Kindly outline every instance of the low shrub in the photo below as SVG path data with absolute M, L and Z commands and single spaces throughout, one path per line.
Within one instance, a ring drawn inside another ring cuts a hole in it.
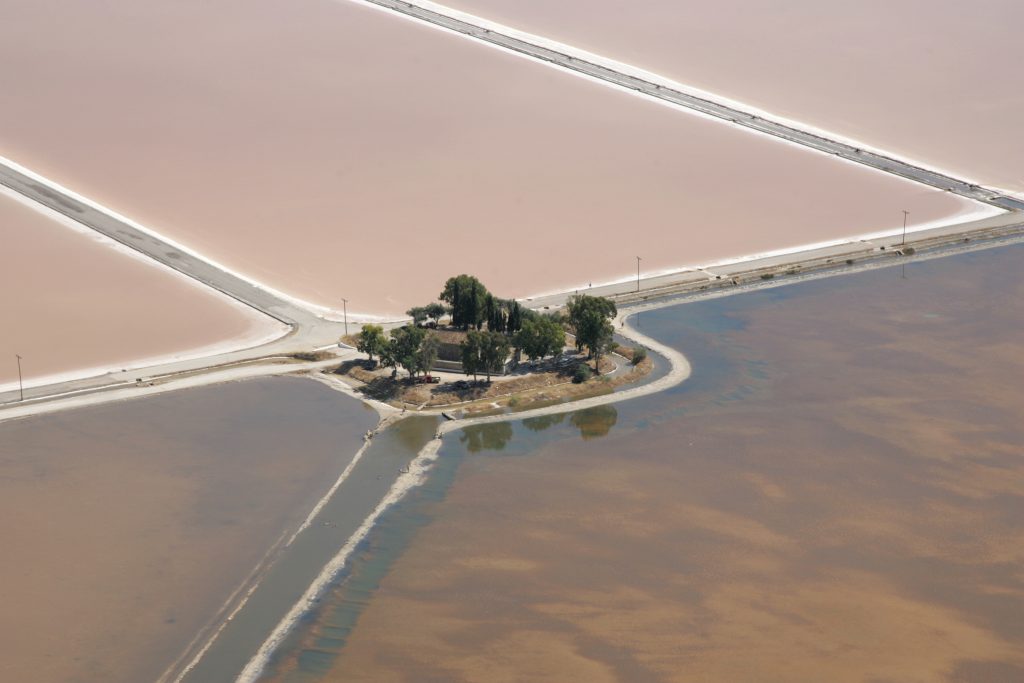
M 642 362 L 647 358 L 647 350 L 643 347 L 638 347 L 634 349 L 631 360 L 631 364 L 634 366 L 638 365 Z
M 308 362 L 327 360 L 333 358 L 334 354 L 324 351 L 316 351 L 314 352 L 298 352 L 292 354 L 292 358 L 301 361 L 310 361 Z
M 587 363 L 582 363 L 577 366 L 574 372 L 572 381 L 575 383 L 582 383 L 587 381 L 592 378 L 593 372 Z

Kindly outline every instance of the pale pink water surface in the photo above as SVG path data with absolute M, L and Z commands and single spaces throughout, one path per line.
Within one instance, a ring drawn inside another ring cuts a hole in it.
M 664 75 L 675 80 L 852 138 L 1019 194 L 1024 192 L 1024 135 L 1019 134 L 1024 111 L 1024 41 L 1020 41 L 1024 4 L 1018 0 L 977 0 L 968 3 L 927 0 L 858 0 L 854 2 L 807 0 L 519 0 L 441 0 L 443 4 Z
M 0 113 L 0 153 L 256 279 L 298 297 L 337 309 L 345 296 L 349 312 L 392 314 L 435 297 L 448 274 L 474 272 L 500 296 L 521 296 L 629 276 L 640 254 L 647 272 L 898 227 L 907 208 L 914 224 L 948 218 L 975 207 L 958 198 L 653 102 L 352 2 L 267 0 L 60 2 L 56 0 L 1 0 L 0 59 L 18 67 L 6 71 Z
M 221 348 L 241 346 L 284 332 L 283 325 L 193 281 L 90 232 L 63 224 L 67 220 L 42 211 L 0 192 L 0 374 L 0 388 L 17 387 L 16 354 L 22 356 L 23 377 L 28 385 L 37 384 L 43 377 L 86 376 L 129 367 L 145 359 L 191 356 Z

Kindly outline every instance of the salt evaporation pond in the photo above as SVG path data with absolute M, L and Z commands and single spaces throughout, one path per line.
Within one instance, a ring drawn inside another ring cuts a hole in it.
M 1017 67 L 1024 59 L 1018 28 L 1024 19 L 1024 4 L 1010 0 L 980 0 L 966 4 L 917 0 L 864 0 L 857 2 L 822 2 L 814 0 L 777 0 L 773 2 L 672 0 L 445 0 L 442 4 L 635 66 L 695 87 L 907 157 L 967 178 L 1024 196 L 1024 137 L 1017 132 L 1024 112 L 1024 77 Z
M 528 296 L 631 276 L 637 254 L 650 272 L 901 227 L 905 208 L 915 226 L 977 210 L 971 202 L 687 112 L 681 112 L 351 1 L 218 0 L 199 4 L 117 0 L 103 5 L 41 0 L 3 3 L 0 58 L 19 65 L 4 77 L 5 105 L 0 110 L 0 153 L 256 280 L 336 311 L 345 297 L 349 312 L 394 315 L 435 298 L 448 275 L 472 271 L 501 296 Z

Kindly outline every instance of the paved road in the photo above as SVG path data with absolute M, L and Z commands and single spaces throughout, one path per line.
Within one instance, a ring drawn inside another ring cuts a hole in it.
M 342 323 L 325 320 L 300 305 L 252 283 L 199 256 L 178 247 L 38 176 L 0 158 L 0 183 L 25 196 L 288 325 L 292 331 L 283 338 L 255 348 L 243 349 L 195 360 L 171 362 L 128 373 L 117 372 L 30 389 L 25 393 L 29 399 L 16 413 L 25 414 L 29 404 L 56 399 L 63 403 L 70 394 L 77 397 L 125 388 L 139 377 L 163 376 L 165 385 L 180 374 L 194 384 L 194 374 L 210 368 L 322 347 L 335 342 L 345 329 Z M 446 8 L 430 8 L 398 0 L 362 0 L 565 68 L 773 135 L 865 165 L 1008 210 L 1011 214 L 989 219 L 993 225 L 1004 226 L 1021 221 L 1024 202 L 974 184 L 781 124 L 684 92 L 654 80 L 618 71 L 594 57 L 565 45 L 555 49 L 502 32 L 507 29 L 488 22 L 486 26 L 445 14 Z M 680 283 L 710 281 L 734 275 L 735 271 L 807 260 L 798 254 L 736 265 L 693 269 L 643 279 L 641 288 L 654 291 Z M 835 258 L 879 248 L 880 240 L 832 246 L 826 250 Z M 526 304 L 535 308 L 560 306 L 573 291 L 528 299 Z M 0 420 L 5 419 L 18 399 L 17 391 L 0 393 Z M 622 294 L 632 288 L 631 282 L 587 290 L 596 295 Z M 953 234 L 975 228 L 967 225 L 939 229 Z
M 626 73 L 595 60 L 595 56 L 568 46 L 560 45 L 557 49 L 541 43 L 552 44 L 545 40 L 530 41 L 520 32 L 485 20 L 471 21 L 467 15 L 430 3 L 419 4 L 400 0 L 362 0 L 417 19 L 595 78 L 722 119 L 889 173 L 1009 210 L 1024 210 L 1024 202 L 989 189 L 880 154 L 865 150 L 780 123 L 673 88 L 668 80 L 661 82 Z
M 114 214 L 80 199 L 71 192 L 0 159 L 0 183 L 16 192 L 98 232 L 289 326 L 292 330 L 280 339 L 253 348 L 236 350 L 198 359 L 170 362 L 126 373 L 115 371 L 97 376 L 26 389 L 27 405 L 51 397 L 74 395 L 78 397 L 98 391 L 128 386 L 138 378 L 191 373 L 206 368 L 322 347 L 337 341 L 344 330 L 344 324 L 324 319 L 295 303 L 259 287 L 199 256 L 185 251 Z M 4 406 L 10 407 L 19 398 L 17 390 L 0 393 L 0 419 L 6 419 Z
M 80 200 L 62 188 L 26 173 L 11 165 L 0 163 L 0 183 L 5 186 L 114 240 L 184 274 L 290 326 L 309 325 L 316 316 L 309 311 L 245 280 L 202 258 L 186 252 L 115 215 Z

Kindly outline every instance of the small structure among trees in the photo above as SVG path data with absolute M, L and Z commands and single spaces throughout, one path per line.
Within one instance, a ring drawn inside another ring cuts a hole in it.
M 473 374 L 475 380 L 479 373 L 485 374 L 487 382 L 491 381 L 492 374 L 502 373 L 509 356 L 511 345 L 508 337 L 501 333 L 488 330 L 484 332 L 470 331 L 461 345 L 463 371 L 467 374 Z
M 441 362 L 449 370 L 461 369 L 466 375 L 484 375 L 489 383 L 492 376 L 505 371 L 513 348 L 533 361 L 559 355 L 565 347 L 566 324 L 575 332 L 577 350 L 586 349 L 599 373 L 600 357 L 614 348 L 612 319 L 618 313 L 614 302 L 605 298 L 580 295 L 569 298 L 566 315 L 543 315 L 523 307 L 516 301 L 497 298 L 475 277 L 463 274 L 448 279 L 439 298 L 449 306 L 436 302 L 408 310 L 413 323 L 391 330 L 389 340 L 380 325 L 364 325 L 358 337 L 357 348 L 368 355 L 371 361 L 376 354 L 384 366 L 394 368 L 393 377 L 401 367 L 412 377 L 421 372 L 427 373 Z M 451 325 L 457 330 L 427 330 L 424 325 L 436 328 L 447 311 L 451 313 Z

